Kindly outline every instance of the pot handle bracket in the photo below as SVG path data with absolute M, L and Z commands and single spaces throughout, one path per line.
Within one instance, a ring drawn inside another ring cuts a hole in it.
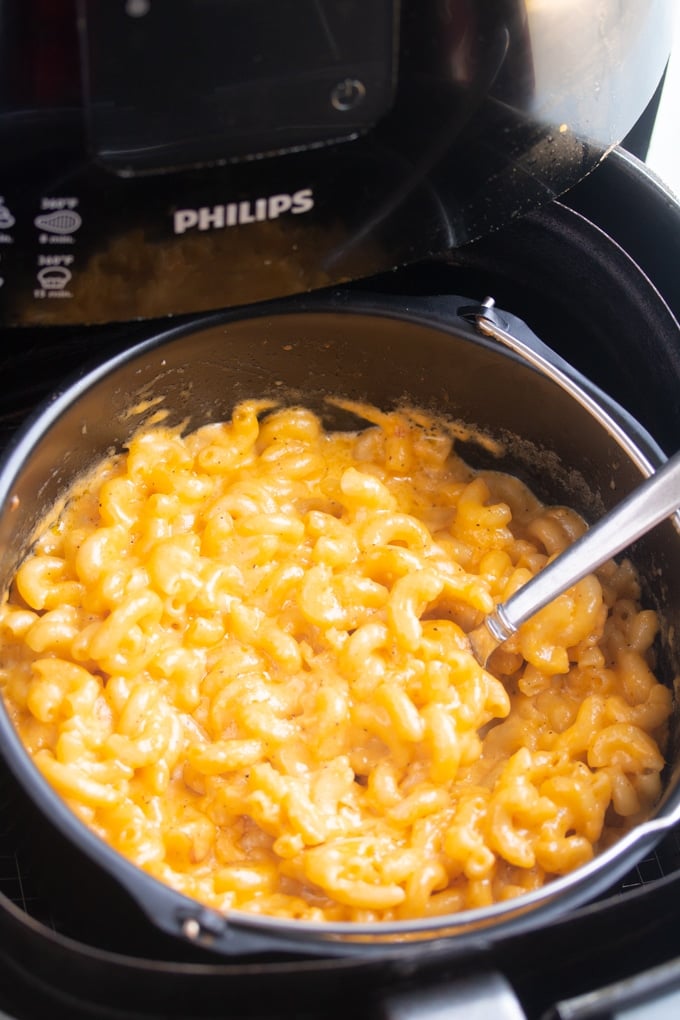
M 456 309 L 456 315 L 485 336 L 503 345 L 556 383 L 590 412 L 600 417 L 603 408 L 608 418 L 604 423 L 615 440 L 627 448 L 630 435 L 634 437 L 642 455 L 637 466 L 648 476 L 666 461 L 666 455 L 648 431 L 617 402 L 536 336 L 524 321 L 511 313 L 497 308 L 493 297 L 486 297 L 478 305 L 464 305 Z

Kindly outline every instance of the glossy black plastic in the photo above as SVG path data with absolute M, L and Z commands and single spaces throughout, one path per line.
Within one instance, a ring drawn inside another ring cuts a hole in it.
M 85 0 L 80 5 L 88 134 L 96 160 L 114 172 L 141 173 L 286 152 L 310 144 L 344 140 L 372 127 L 391 108 L 396 78 L 395 56 L 398 36 L 398 4 L 393 0 L 346 0 L 342 3 L 301 3 L 297 0 L 209 0 L 198 5 L 192 0 L 150 4 L 127 5 Z
M 146 5 L 108 0 L 83 4 L 85 35 L 76 33 L 76 1 L 0 0 L 0 325 L 101 323 L 233 307 L 355 280 L 458 248 L 549 202 L 585 177 L 637 121 L 661 79 L 669 52 L 673 0 L 645 0 L 624 6 L 616 0 L 535 5 L 521 0 L 402 0 L 393 69 L 396 75 L 393 97 L 387 71 L 374 108 L 352 126 L 352 140 L 329 142 L 327 125 L 319 123 L 317 141 L 309 141 L 307 121 L 288 117 L 281 87 L 272 84 L 272 115 L 281 121 L 263 158 L 263 124 L 252 123 L 261 136 L 246 159 L 248 126 L 219 112 L 219 80 L 212 93 L 196 95 L 197 113 L 176 97 L 183 81 L 182 62 L 157 43 L 153 25 L 167 20 L 177 47 L 177 15 L 189 0 L 149 4 L 145 16 L 131 16 Z M 154 176 L 124 176 L 103 167 L 102 160 L 129 174 L 142 134 L 159 143 L 143 160 L 159 159 Z M 385 60 L 394 10 L 385 2 L 383 29 L 368 34 Z M 196 17 L 224 6 L 203 1 L 190 7 Z M 338 81 L 354 81 L 360 69 L 349 61 Z M 279 130 L 285 155 L 270 155 Z M 146 40 L 149 44 L 131 61 L 125 53 Z M 290 80 L 306 81 L 304 58 Z M 93 73 L 85 92 L 81 70 L 87 65 Z M 298 129 L 306 139 L 297 147 L 291 141 Z M 212 50 L 203 73 L 218 62 Z M 301 49 L 312 54 L 311 36 Z M 195 138 L 186 128 L 195 120 Z M 117 30 L 107 33 L 110 16 Z

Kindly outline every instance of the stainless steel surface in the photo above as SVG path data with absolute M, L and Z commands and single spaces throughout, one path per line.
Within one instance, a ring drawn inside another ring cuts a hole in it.
M 476 309 L 470 309 L 468 319 L 474 322 L 481 333 L 497 341 L 546 375 L 588 412 L 599 419 L 610 436 L 625 449 L 633 461 L 646 476 L 653 470 L 644 450 L 629 450 L 625 426 L 618 420 L 610 416 L 602 407 L 597 393 L 593 393 L 586 380 L 575 379 L 569 365 L 535 335 L 526 331 L 524 322 L 520 323 L 525 334 L 523 338 L 508 322 L 509 317 L 505 312 L 496 310 L 494 298 L 486 297 Z
M 680 454 L 676 454 L 591 528 L 576 542 L 504 603 L 500 604 L 469 636 L 471 649 L 483 666 L 497 647 L 512 636 L 521 625 L 551 601 L 589 573 L 626 548 L 680 508 Z M 494 299 L 488 296 L 476 307 L 466 310 L 466 316 L 481 332 L 515 353 L 549 377 L 587 411 L 596 415 L 613 439 L 626 445 L 625 431 L 620 422 L 604 413 L 596 395 L 579 385 L 568 365 L 520 323 L 524 337 L 508 322 L 510 315 L 496 309 Z M 644 476 L 651 474 L 652 468 L 644 453 L 638 453 L 637 462 Z M 680 517 L 675 526 L 680 530 Z
M 550 1013 L 550 1020 L 596 1020 L 605 1016 L 613 1020 L 664 1020 L 677 1015 L 680 1008 L 680 971 L 678 965 L 678 958 L 648 969 L 616 982 L 572 998 L 556 1003 Z
M 676 453 L 665 465 L 653 474 L 615 508 L 584 533 L 576 542 L 558 556 L 506 601 L 498 605 L 480 626 L 469 634 L 472 650 L 483 666 L 489 657 L 498 645 L 510 638 L 521 625 L 554 599 L 595 569 L 626 548 L 680 508 L 680 453 Z
M 480 971 L 459 979 L 454 983 L 447 983 L 386 999 L 382 1010 L 384 1020 L 487 1020 L 492 1017 L 496 1020 L 526 1020 L 526 1015 L 510 983 L 501 974 L 485 971 Z

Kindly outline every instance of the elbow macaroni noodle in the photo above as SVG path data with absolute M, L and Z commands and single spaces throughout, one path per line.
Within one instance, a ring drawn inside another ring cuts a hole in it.
M 228 420 L 184 435 L 158 427 L 142 433 L 79 486 L 58 518 L 45 527 L 0 610 L 1 685 L 9 712 L 38 768 L 88 826 L 148 873 L 208 905 L 292 918 L 368 922 L 440 915 L 509 899 L 571 871 L 645 815 L 658 797 L 671 693 L 651 672 L 656 615 L 639 607 L 638 580 L 629 562 L 610 563 L 546 607 L 493 655 L 487 672 L 471 655 L 465 633 L 572 541 L 585 526 L 573 511 L 542 506 L 518 480 L 502 473 L 474 472 L 453 452 L 450 428 L 422 412 L 349 405 L 371 424 L 361 433 L 325 433 L 319 418 L 304 407 L 276 408 L 264 401 L 243 401 Z

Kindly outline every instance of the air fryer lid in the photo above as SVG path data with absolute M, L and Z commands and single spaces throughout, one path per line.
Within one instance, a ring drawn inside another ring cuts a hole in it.
M 666 43 L 650 48 L 662 25 L 654 3 L 570 0 L 549 4 L 528 0 L 450 0 L 440 3 L 406 0 L 346 0 L 341 4 L 298 5 L 295 0 L 231 0 L 199 5 L 192 0 L 174 0 L 173 4 L 133 6 L 80 0 L 80 45 L 88 139 L 98 161 L 116 172 L 133 174 L 199 166 L 222 160 L 240 161 L 353 138 L 374 128 L 393 108 L 399 113 L 401 85 L 413 89 L 412 70 L 424 73 L 427 58 L 435 61 L 430 85 L 440 85 L 439 100 L 449 108 L 449 126 L 484 112 L 474 107 L 488 96 L 536 124 L 553 125 L 604 148 L 624 135 L 643 110 L 660 77 Z M 634 54 L 644 45 L 645 61 L 639 63 Z M 429 94 L 414 92 L 424 107 Z
M 11 239 L 3 251 L 0 325 L 99 323 L 213 310 L 313 290 L 408 264 L 477 239 L 557 197 L 587 175 L 638 120 L 655 92 L 668 58 L 673 0 L 401 0 L 347 0 L 341 4 L 303 4 L 293 0 L 235 0 L 131 4 L 81 0 L 78 35 L 75 0 L 34 17 L 32 3 L 15 4 L 0 36 L 0 63 L 9 79 L 0 78 L 0 231 Z M 48 90 L 41 93 L 43 45 L 56 55 Z

